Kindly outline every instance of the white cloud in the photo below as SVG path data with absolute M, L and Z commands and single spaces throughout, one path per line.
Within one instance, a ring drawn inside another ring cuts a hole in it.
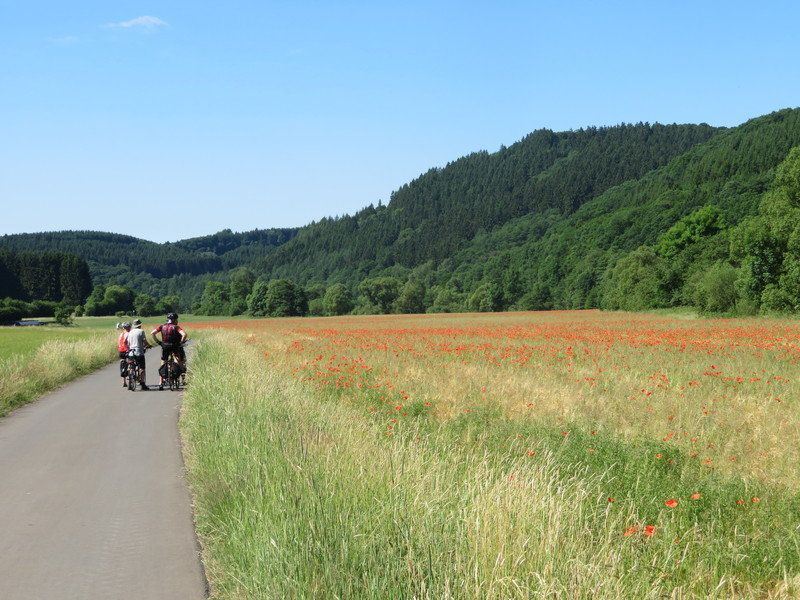
M 152 28 L 167 26 L 168 24 L 158 17 L 145 15 L 146 16 L 141 16 L 125 21 L 106 24 L 105 27 L 116 28 L 131 28 L 140 27 L 148 29 L 154 29 Z

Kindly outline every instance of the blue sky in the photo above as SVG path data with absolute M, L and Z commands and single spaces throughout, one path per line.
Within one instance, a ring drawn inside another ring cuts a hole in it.
M 565 129 L 633 121 L 688 122 L 734 125 L 755 116 L 800 103 L 799 2 L 610 2 L 303 2 L 0 1 L 0 233 L 62 229 L 107 229 L 163 242 L 216 231 L 299 225 L 324 216 L 350 212 L 383 198 L 432 166 L 440 166 L 468 152 L 508 145 L 536 128 Z

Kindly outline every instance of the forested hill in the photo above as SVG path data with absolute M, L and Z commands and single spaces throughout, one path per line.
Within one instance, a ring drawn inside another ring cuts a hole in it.
M 430 260 L 439 261 L 452 256 L 479 232 L 491 230 L 516 217 L 553 210 L 558 214 L 569 214 L 589 199 L 615 185 L 641 176 L 694 146 L 711 138 L 718 130 L 706 125 L 656 125 L 638 124 L 555 133 L 549 130 L 536 131 L 511 146 L 494 153 L 478 152 L 455 161 L 440 169 L 433 169 L 393 193 L 387 207 L 369 207 L 351 216 L 323 220 L 302 229 L 296 238 L 261 261 L 259 270 L 304 281 L 330 278 L 352 280 L 378 269 L 397 265 L 412 267 Z
M 253 261 L 264 256 L 296 235 L 297 228 L 258 230 L 236 233 L 226 230 L 207 236 L 160 244 L 126 235 L 92 231 L 64 231 L 9 235 L 0 237 L 0 246 L 19 251 L 37 252 L 44 250 L 70 253 L 83 257 L 89 262 L 92 274 L 102 280 L 112 267 L 120 267 L 133 274 L 144 273 L 156 278 L 167 278 L 178 275 L 195 275 L 224 271 Z
M 728 289 L 728 302 L 748 302 L 747 313 L 763 305 L 759 296 L 770 280 L 777 283 L 784 258 L 781 243 L 774 242 L 774 256 L 746 257 L 755 250 L 740 236 L 747 223 L 761 222 L 764 246 L 771 244 L 768 226 L 757 218 L 769 190 L 775 186 L 776 168 L 786 160 L 791 165 L 790 150 L 800 145 L 800 109 L 778 111 L 723 132 L 672 160 L 668 165 L 611 189 L 590 200 L 569 216 L 532 213 L 474 238 L 467 247 L 442 264 L 435 277 L 469 291 L 491 280 L 497 290 L 498 279 L 522 281 L 504 299 L 496 300 L 531 308 L 571 308 L 594 307 L 637 309 L 663 306 L 704 304 L 702 276 L 715 265 L 727 265 L 738 272 L 728 271 L 729 282 L 737 279 L 738 290 Z M 765 273 L 760 284 L 744 294 L 745 270 L 760 264 Z M 647 290 L 621 283 L 623 277 L 638 278 L 651 288 Z M 717 309 L 732 309 L 732 304 Z
M 125 236 L 93 232 L 64 232 L 2 236 L 0 245 L 17 251 L 68 252 L 87 258 L 95 284 L 122 284 L 156 298 L 170 297 L 170 303 L 212 314 L 340 314 L 344 312 L 403 312 L 601 307 L 631 309 L 691 305 L 713 312 L 800 311 L 800 109 L 784 109 L 731 128 L 714 128 L 707 125 L 625 125 L 565 132 L 538 131 L 499 151 L 474 153 L 426 173 L 394 192 L 388 205 L 370 206 L 353 215 L 324 219 L 301 228 L 233 233 L 229 231 L 168 244 L 157 244 Z M 97 289 L 87 306 L 111 305 L 108 290 Z
M 764 207 L 776 182 L 777 167 L 786 161 L 785 171 L 793 172 L 790 150 L 800 145 L 800 109 L 785 109 L 725 130 L 631 126 L 565 134 L 538 132 L 495 154 L 479 153 L 431 171 L 396 192 L 388 206 L 366 209 L 355 215 L 314 224 L 261 261 L 264 277 L 343 283 L 368 295 L 363 280 L 388 275 L 381 285 L 397 298 L 394 309 L 482 310 L 602 307 L 636 309 L 692 304 L 707 310 L 748 312 L 800 308 L 800 274 L 797 293 L 791 291 L 793 273 L 798 272 L 786 233 L 774 238 Z M 669 155 L 670 141 L 691 148 Z M 791 197 L 792 185 L 782 184 Z M 693 136 L 706 138 L 693 144 Z

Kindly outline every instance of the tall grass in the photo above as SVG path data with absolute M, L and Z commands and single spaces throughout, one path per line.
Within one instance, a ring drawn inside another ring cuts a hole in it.
M 4 415 L 14 408 L 32 400 L 44 393 L 53 389 L 75 378 L 92 371 L 110 362 L 116 354 L 114 335 L 97 335 L 88 339 L 46 341 L 34 351 L 24 354 L 16 354 L 8 358 L 0 360 L 0 416 Z
M 531 421 L 518 422 L 492 407 L 443 421 L 421 411 L 387 429 L 385 419 L 372 417 L 361 407 L 268 368 L 259 349 L 242 343 L 238 335 L 217 333 L 197 348 L 193 360 L 193 384 L 186 396 L 181 424 L 205 563 L 214 598 L 531 598 L 791 597 L 800 592 L 797 581 L 800 510 L 795 492 L 780 487 L 754 489 L 748 481 L 704 471 L 675 451 L 667 460 L 655 460 L 653 442 L 624 440 L 574 431 L 568 436 Z M 665 498 L 680 497 L 677 509 L 664 507 Z M 750 498 L 763 493 L 770 501 L 756 504 Z M 688 495 L 702 488 L 702 498 L 693 502 Z M 645 525 L 655 525 L 653 536 L 643 535 Z M 732 502 L 747 497 L 745 507 Z

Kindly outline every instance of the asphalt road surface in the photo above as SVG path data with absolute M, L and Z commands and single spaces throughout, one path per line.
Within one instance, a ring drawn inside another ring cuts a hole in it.
M 167 391 L 131 392 L 122 388 L 116 364 L 74 382 L 0 420 L 0 600 L 120 599 L 189 600 L 206 598 L 207 587 L 199 556 L 181 455 L 177 423 L 181 393 Z M 157 383 L 158 349 L 148 352 L 148 381 Z

